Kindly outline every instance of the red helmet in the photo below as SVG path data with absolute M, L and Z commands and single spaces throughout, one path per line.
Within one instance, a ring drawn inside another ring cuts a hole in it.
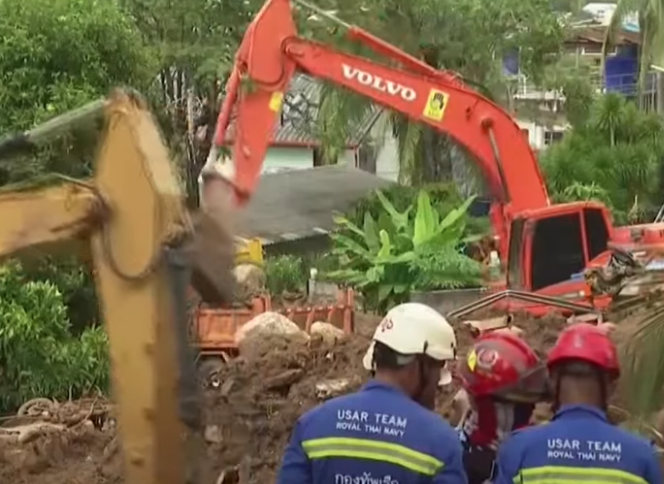
M 608 336 L 608 332 L 594 325 L 586 323 L 576 323 L 564 329 L 560 334 L 555 345 L 548 354 L 547 364 L 549 368 L 567 360 L 578 360 L 593 364 L 615 377 L 619 377 L 620 371 L 616 347 Z
M 475 342 L 466 359 L 460 362 L 459 376 L 465 389 L 475 397 L 504 394 L 540 396 L 546 387 L 546 369 L 536 354 L 524 340 L 509 332 L 491 332 L 480 336 Z

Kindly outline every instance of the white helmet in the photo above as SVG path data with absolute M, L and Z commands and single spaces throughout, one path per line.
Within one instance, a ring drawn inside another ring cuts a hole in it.
M 457 345 L 454 330 L 445 317 L 430 307 L 420 303 L 405 303 L 395 307 L 388 312 L 375 331 L 372 342 L 363 360 L 364 368 L 370 371 L 374 369 L 374 352 L 375 342 L 379 342 L 400 354 L 407 355 L 424 354 L 438 361 L 455 360 Z M 446 367 L 441 374 L 440 385 L 450 384 L 452 377 L 449 371 Z

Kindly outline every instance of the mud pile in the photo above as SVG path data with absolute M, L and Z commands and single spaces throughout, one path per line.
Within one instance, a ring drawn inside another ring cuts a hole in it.
M 0 422 L 0 482 L 10 482 L 14 484 L 34 483 L 43 484 L 74 484 L 110 482 L 99 478 L 104 461 L 104 450 L 114 437 L 113 407 L 109 402 L 99 399 L 82 400 L 74 402 L 57 403 L 46 399 L 37 399 L 22 407 L 19 416 Z
M 355 335 L 331 347 L 322 344 L 314 339 L 304 346 L 277 340 L 267 340 L 246 359 L 239 359 L 230 363 L 219 376 L 217 388 L 209 388 L 205 393 L 207 416 L 208 463 L 213 466 L 212 474 L 217 476 L 223 473 L 233 476 L 238 468 L 247 473 L 250 483 L 272 482 L 295 422 L 302 413 L 315 406 L 328 396 L 355 391 L 368 377 L 362 366 L 362 358 L 379 318 L 364 317 L 358 321 Z M 525 331 L 525 338 L 542 355 L 553 345 L 560 331 L 566 323 L 564 318 L 552 317 L 537 319 L 524 316 L 516 318 L 516 324 Z M 451 401 L 458 388 L 455 384 L 442 390 L 438 400 L 438 412 L 447 418 L 451 412 Z M 470 332 L 458 326 L 460 352 L 463 357 L 472 341 Z M 542 407 L 541 418 L 548 416 L 547 409 Z
M 332 345 L 314 337 L 307 343 L 292 343 L 279 338 L 267 339 L 252 348 L 250 354 L 232 361 L 207 384 L 202 396 L 205 410 L 205 438 L 207 445 L 205 484 L 220 482 L 228 484 L 240 481 L 238 473 L 247 474 L 242 484 L 272 482 L 294 423 L 301 414 L 331 396 L 356 390 L 367 378 L 361 362 L 369 340 L 379 318 L 357 314 L 356 319 L 356 334 Z M 63 405 L 61 410 L 33 410 L 28 419 L 60 427 L 44 428 L 32 439 L 19 443 L 16 436 L 12 439 L 3 438 L 0 429 L 0 481 L 15 484 L 123 484 L 121 457 L 117 447 L 111 409 L 107 406 L 100 414 L 95 410 L 90 413 L 91 401 Z M 542 354 L 551 346 L 565 322 L 561 317 L 536 319 L 523 317 L 514 322 L 524 330 L 526 339 Z M 438 411 L 446 417 L 450 414 L 450 402 L 457 389 L 453 384 L 440 395 Z M 465 355 L 472 339 L 469 332 L 459 326 L 458 330 L 461 356 Z

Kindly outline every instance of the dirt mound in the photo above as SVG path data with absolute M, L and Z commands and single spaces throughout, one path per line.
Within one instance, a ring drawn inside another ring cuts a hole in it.
M 274 475 L 295 422 L 300 415 L 322 401 L 321 394 L 346 393 L 357 389 L 367 378 L 361 362 L 371 336 L 380 318 L 363 315 L 356 323 L 356 335 L 330 347 L 315 338 L 307 345 L 297 345 L 277 339 L 266 341 L 261 352 L 252 354 L 250 360 L 237 360 L 230 363 L 220 375 L 220 382 L 217 388 L 206 391 L 207 425 L 209 430 L 208 441 L 208 459 L 216 476 L 225 471 L 229 476 L 237 466 L 245 469 L 250 477 L 250 482 L 268 482 L 274 480 Z M 525 331 L 525 337 L 540 354 L 546 353 L 566 323 L 564 318 L 549 317 L 538 319 L 519 315 L 515 322 Z M 438 412 L 447 418 L 451 413 L 451 401 L 458 388 L 454 383 L 442 390 L 438 403 Z M 458 326 L 460 352 L 463 356 L 473 340 L 469 332 Z
M 238 359 L 231 362 L 219 376 L 222 383 L 216 388 L 205 392 L 205 406 L 208 410 L 206 418 L 209 461 L 217 475 L 238 465 L 244 458 L 248 458 L 251 480 L 258 482 L 268 482 L 273 480 L 274 472 L 297 417 L 310 408 L 320 403 L 322 397 L 355 390 L 362 384 L 365 376 L 361 361 L 367 346 L 367 339 L 353 336 L 330 347 L 315 338 L 306 345 L 301 345 L 276 338 L 267 343 L 263 354 L 253 353 L 250 360 Z
M 360 363 L 380 317 L 356 314 L 356 334 L 332 345 L 314 336 L 308 343 L 297 343 L 277 337 L 267 339 L 259 345 L 253 346 L 250 354 L 229 362 L 204 391 L 206 457 L 205 484 L 213 484 L 222 473 L 225 484 L 237 482 L 238 468 L 247 473 L 250 482 L 272 482 L 295 421 L 304 412 L 331 396 L 356 390 L 368 378 Z M 57 427 L 44 427 L 26 442 L 18 443 L 18 439 L 0 439 L 0 481 L 17 484 L 123 484 L 121 458 L 114 435 L 112 408 L 106 403 L 87 401 L 45 407 L 38 405 L 26 411 L 27 416 L 11 422 L 12 427 L 39 422 Z M 525 331 L 525 337 L 539 353 L 544 353 L 552 344 L 565 321 L 561 318 L 516 317 L 515 323 Z M 439 399 L 438 411 L 447 418 L 451 412 L 451 401 L 458 388 L 454 383 L 445 389 Z M 460 356 L 464 356 L 472 340 L 470 332 L 458 325 Z

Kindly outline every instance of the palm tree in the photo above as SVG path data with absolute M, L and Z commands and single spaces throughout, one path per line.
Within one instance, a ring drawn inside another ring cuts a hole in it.
M 613 42 L 616 34 L 622 30 L 624 21 L 631 15 L 636 14 L 638 18 L 640 35 L 641 39 L 639 49 L 639 92 L 643 92 L 647 75 L 651 65 L 664 66 L 664 0 L 619 0 L 608 27 L 603 47 L 603 58 L 606 58 L 607 47 Z M 664 76 L 657 74 L 657 112 L 664 113 Z
M 595 199 L 610 205 L 620 224 L 630 220 L 635 213 L 648 217 L 662 202 L 658 176 L 663 153 L 664 125 L 662 118 L 654 113 L 645 113 L 637 108 L 636 104 L 615 93 L 598 97 L 590 107 L 589 115 L 581 122 L 573 123 L 571 131 L 566 134 L 562 142 L 552 147 L 543 154 L 541 161 L 550 192 L 556 201 Z

